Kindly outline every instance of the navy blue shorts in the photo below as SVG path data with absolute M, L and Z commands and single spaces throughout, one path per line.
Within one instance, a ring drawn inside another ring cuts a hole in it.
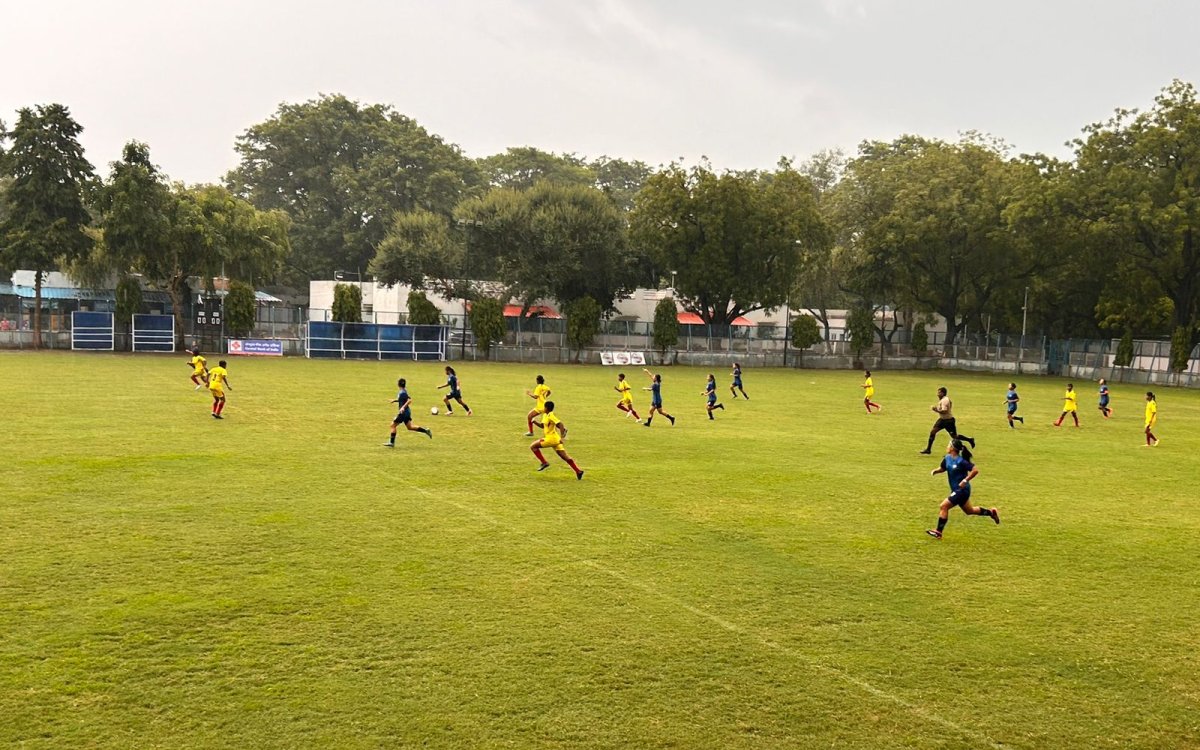
M 1017 404 L 1009 404 L 1007 407 L 1007 413 L 1011 415 L 1017 411 Z
M 397 414 L 393 421 L 392 425 L 406 424 L 410 423 L 412 420 L 411 410 L 406 410 Z
M 970 500 L 971 493 L 970 484 L 965 488 L 960 488 L 953 491 L 948 498 L 953 506 L 961 506 Z
M 453 390 L 455 391 L 450 391 L 447 397 L 451 399 L 461 399 L 462 395 L 461 391 L 457 390 Z
M 1099 400 L 1099 407 L 1106 407 L 1109 403 L 1109 396 L 1102 396 Z
M 660 409 L 663 407 L 663 403 L 661 399 L 657 400 L 652 400 L 651 405 L 651 409 Z
M 742 382 L 740 378 L 735 378 L 733 381 L 732 386 L 740 388 L 742 387 Z

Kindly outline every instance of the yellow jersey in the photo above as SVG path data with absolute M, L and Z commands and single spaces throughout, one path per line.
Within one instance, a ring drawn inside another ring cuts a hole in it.
M 869 377 L 865 380 L 864 386 L 866 397 L 870 397 L 874 395 L 873 379 Z
M 1072 390 L 1065 392 L 1064 397 L 1065 400 L 1063 410 L 1065 412 L 1072 412 L 1077 410 L 1077 392 Z
M 1156 422 L 1157 408 L 1156 401 L 1148 401 L 1145 408 L 1145 426 L 1148 427 L 1152 426 Z
M 191 358 L 190 362 L 196 372 L 199 373 L 204 370 L 206 364 L 206 360 L 203 356 L 197 355 Z
M 537 384 L 533 390 L 533 394 L 536 399 L 536 407 L 540 410 L 544 409 L 547 397 L 551 390 L 543 384 Z
M 628 382 L 624 380 L 618 382 L 617 390 L 619 390 L 621 398 L 623 402 L 632 402 L 632 390 Z
M 542 418 L 542 423 L 545 439 L 553 439 L 557 440 L 560 436 L 557 427 L 562 421 L 552 412 L 546 412 Z
M 218 366 L 209 370 L 209 388 L 212 390 L 223 390 L 225 380 L 227 376 L 227 370 L 222 367 Z

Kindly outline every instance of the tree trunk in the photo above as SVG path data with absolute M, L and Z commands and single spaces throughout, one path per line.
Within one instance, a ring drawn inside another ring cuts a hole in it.
M 182 286 L 185 280 L 175 276 L 168 285 L 168 293 L 171 300 L 175 331 L 175 347 L 177 352 L 185 349 L 184 342 L 184 331 L 183 327 L 184 319 L 183 307 L 185 302 L 182 290 Z M 220 349 L 220 343 L 218 343 L 218 349 Z
M 35 300 L 34 313 L 33 336 L 33 346 L 35 350 L 41 349 L 42 314 L 42 272 L 35 268 Z

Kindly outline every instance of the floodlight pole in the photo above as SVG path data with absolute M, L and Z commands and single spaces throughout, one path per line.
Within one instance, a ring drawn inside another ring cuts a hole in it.
M 1024 293 L 1024 300 L 1022 308 L 1023 314 L 1022 329 L 1018 360 L 1018 374 L 1020 373 L 1023 360 L 1023 353 L 1026 334 L 1029 288 L 1025 286 Z

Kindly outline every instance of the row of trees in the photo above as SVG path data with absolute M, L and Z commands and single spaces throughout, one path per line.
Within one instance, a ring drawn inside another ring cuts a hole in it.
M 1 159 L 0 240 L 8 266 L 139 271 L 177 296 L 189 275 L 209 276 L 219 262 L 245 278 L 301 283 L 342 270 L 370 270 L 379 279 L 462 298 L 555 299 L 568 314 L 611 310 L 615 299 L 635 286 L 672 286 L 683 305 L 711 323 L 726 323 L 750 311 L 789 305 L 809 312 L 828 329 L 830 309 L 852 308 L 863 321 L 882 305 L 905 313 L 891 318 L 916 330 L 928 314 L 948 320 L 950 341 L 965 329 L 1019 330 L 1026 316 L 1035 332 L 1056 336 L 1171 335 L 1181 348 L 1195 344 L 1200 303 L 1200 204 L 1200 108 L 1193 85 L 1175 81 L 1146 112 L 1124 111 L 1082 130 L 1071 160 L 1012 154 L 1003 142 L 971 132 L 954 143 L 915 136 L 863 143 L 852 158 L 834 150 L 768 171 L 722 171 L 705 162 L 651 169 L 642 163 L 605 157 L 593 160 L 523 147 L 475 160 L 388 106 L 360 104 L 337 95 L 282 107 L 236 140 L 241 162 L 222 187 L 172 185 L 152 166 L 145 146 L 131 143 L 105 183 L 96 179 L 77 144 L 78 127 L 60 105 L 23 111 Z M 877 332 L 889 341 L 896 327 Z
M 210 285 L 217 274 L 250 281 L 275 277 L 288 251 L 288 217 L 281 212 L 264 212 L 220 186 L 171 184 L 152 163 L 146 145 L 131 141 L 125 148 L 121 160 L 112 164 L 108 180 L 98 178 L 78 142 L 81 129 L 63 105 L 22 109 L 11 134 L 0 125 L 0 143 L 12 143 L 0 153 L 0 172 L 7 180 L 0 204 L 0 269 L 24 268 L 35 271 L 34 343 L 40 346 L 42 280 L 47 271 L 61 268 L 85 285 L 101 287 L 117 277 L 117 299 L 123 316 L 137 311 L 141 304 L 141 286 L 134 273 L 170 295 L 180 338 L 184 327 L 182 318 L 192 279 L 198 276 Z M 231 289 L 235 321 L 245 321 L 245 290 L 253 303 L 253 288 L 244 283 Z

